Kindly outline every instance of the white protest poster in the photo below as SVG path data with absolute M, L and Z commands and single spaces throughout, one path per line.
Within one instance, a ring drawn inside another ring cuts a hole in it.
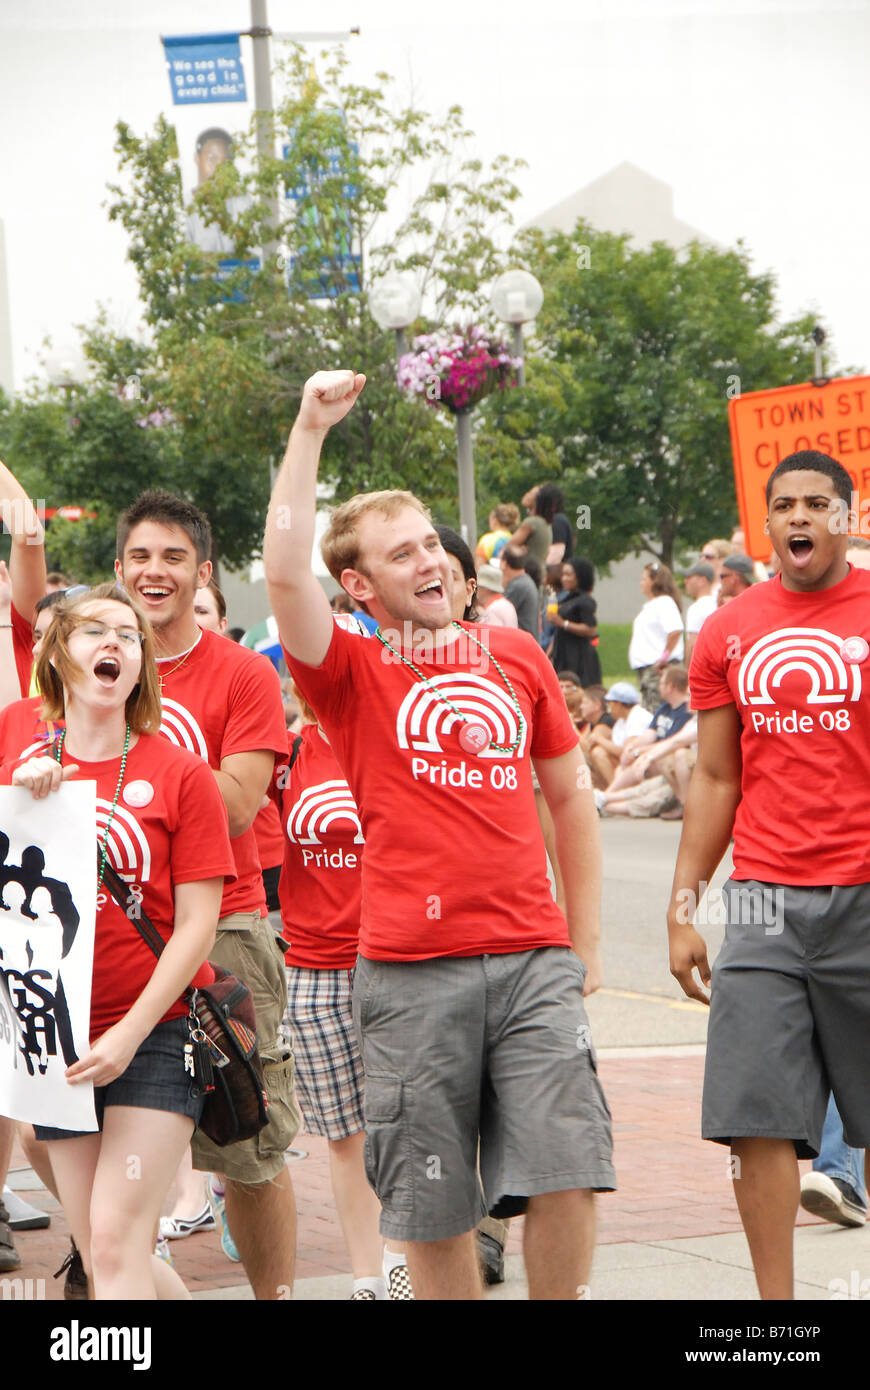
M 96 1131 L 92 1083 L 68 1084 L 64 1070 L 89 1051 L 90 1004 L 96 908 L 96 783 L 92 781 L 66 782 L 59 791 L 37 801 L 25 788 L 0 787 L 0 1115 L 63 1129 Z

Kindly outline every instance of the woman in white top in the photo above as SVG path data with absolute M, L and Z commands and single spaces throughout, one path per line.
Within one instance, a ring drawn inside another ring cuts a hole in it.
M 668 663 L 682 660 L 684 650 L 682 617 L 680 596 L 670 569 L 661 562 L 652 562 L 644 567 L 640 582 L 641 591 L 646 601 L 634 621 L 628 655 L 629 663 L 641 690 L 643 705 L 653 712 L 661 702 L 659 691 L 659 679 L 661 671 Z

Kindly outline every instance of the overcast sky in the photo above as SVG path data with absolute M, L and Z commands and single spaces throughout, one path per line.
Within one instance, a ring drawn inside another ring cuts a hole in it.
M 412 5 L 389 0 L 269 0 L 269 22 L 275 30 L 343 29 L 360 24 L 363 34 L 349 43 L 352 79 L 365 82 L 382 69 L 396 76 L 397 98 L 439 112 L 460 103 L 484 160 L 504 151 L 527 160 L 517 221 L 522 224 L 626 159 L 673 186 L 675 215 L 725 246 L 743 237 L 759 271 L 773 269 L 779 281 L 782 317 L 815 307 L 833 329 L 833 352 L 840 367 L 870 368 L 867 334 L 870 315 L 867 55 L 870 50 L 870 1 L 806 3 L 801 0 L 642 0 L 573 0 L 568 19 L 564 0 L 442 1 Z M 28 0 L 26 5 L 0 7 L 0 43 L 4 76 L 0 105 L 0 216 L 5 224 L 16 388 L 34 371 L 42 338 L 50 334 L 58 351 L 74 340 L 73 324 L 91 320 L 102 301 L 117 328 L 133 332 L 139 319 L 135 278 L 125 262 L 126 237 L 105 215 L 106 184 L 116 175 L 112 128 L 119 117 L 143 133 L 161 112 L 172 113 L 160 35 L 245 29 L 251 23 L 247 0 L 151 0 L 137 5 L 109 0 Z M 234 124 L 235 106 L 203 107 L 204 123 Z M 241 41 L 249 87 L 253 77 L 249 42 Z

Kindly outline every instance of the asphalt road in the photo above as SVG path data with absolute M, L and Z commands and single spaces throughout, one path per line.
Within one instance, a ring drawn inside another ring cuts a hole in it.
M 586 1000 L 596 1048 L 699 1044 L 706 1040 L 707 1008 L 686 998 L 669 970 L 665 917 L 682 823 L 610 817 L 601 821 L 604 863 L 602 924 L 603 988 Z M 730 855 L 713 878 L 711 894 L 700 910 L 714 920 L 700 927 L 712 964 L 723 937 L 717 890 L 730 873 Z

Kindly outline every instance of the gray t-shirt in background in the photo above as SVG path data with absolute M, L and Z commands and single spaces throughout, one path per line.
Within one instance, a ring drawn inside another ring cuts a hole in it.
M 537 587 L 529 575 L 522 573 L 510 581 L 505 587 L 504 595 L 513 605 L 517 612 L 518 628 L 530 633 L 537 639 L 539 634 L 539 597 Z

